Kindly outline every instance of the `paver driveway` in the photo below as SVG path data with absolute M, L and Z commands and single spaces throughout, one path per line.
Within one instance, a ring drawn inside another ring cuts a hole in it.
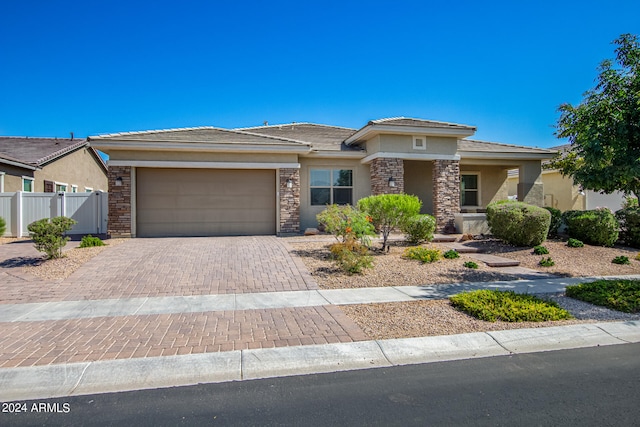
M 133 239 L 107 250 L 91 260 L 62 282 L 51 282 L 23 280 L 19 287 L 9 283 L 0 284 L 0 300 L 4 303 L 17 303 L 47 301 L 148 297 L 176 295 L 201 295 L 317 289 L 317 285 L 300 261 L 291 256 L 285 243 L 273 236 L 250 236 L 244 237 L 178 238 Z M 0 251 L 15 256 L 12 244 L 0 246 Z

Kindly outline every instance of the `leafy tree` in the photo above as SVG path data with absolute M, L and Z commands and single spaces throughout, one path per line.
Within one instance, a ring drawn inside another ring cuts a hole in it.
M 420 200 L 415 196 L 403 194 L 383 194 L 381 195 L 369 196 L 358 201 L 358 209 L 364 212 L 370 216 L 375 227 L 382 233 L 383 237 L 382 250 L 388 249 L 387 241 L 391 231 L 398 229 L 406 222 L 408 218 L 418 215 L 422 204 Z
M 561 115 L 556 125 L 556 135 L 560 138 L 568 138 L 571 145 L 570 150 L 563 156 L 559 156 L 550 163 L 548 167 L 558 169 L 563 175 L 572 177 L 575 183 L 587 189 L 609 193 L 620 191 L 638 196 L 640 192 L 640 44 L 636 35 L 624 34 L 615 40 L 616 65 L 611 59 L 601 62 L 595 88 L 585 92 L 583 101 L 578 105 L 564 104 L 559 107 Z

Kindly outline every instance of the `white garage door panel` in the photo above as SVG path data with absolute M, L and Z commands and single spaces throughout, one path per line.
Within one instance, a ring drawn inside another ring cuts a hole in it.
M 276 213 L 275 170 L 231 170 L 138 168 L 137 176 L 137 235 L 142 237 L 157 236 L 196 236 L 276 234 Z

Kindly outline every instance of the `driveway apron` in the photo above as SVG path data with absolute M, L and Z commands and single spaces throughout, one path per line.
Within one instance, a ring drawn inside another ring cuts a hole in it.
M 251 237 L 180 238 L 134 239 L 106 250 L 85 264 L 63 281 L 42 281 L 11 266 L 20 256 L 30 258 L 32 245 L 8 248 L 14 244 L 0 246 L 2 258 L 10 260 L 0 272 L 0 309 L 10 312 L 15 309 L 59 301 L 107 300 L 116 304 L 126 304 L 136 298 L 141 299 L 168 296 L 197 296 L 243 294 L 319 289 L 300 260 L 292 256 L 287 244 L 273 236 Z M 321 305 L 306 307 L 212 311 L 203 306 L 201 312 L 132 314 L 77 317 L 51 321 L 23 320 L 0 322 L 0 368 L 20 367 L 102 360 L 125 359 L 275 347 L 360 341 L 366 339 L 365 333 L 336 306 Z

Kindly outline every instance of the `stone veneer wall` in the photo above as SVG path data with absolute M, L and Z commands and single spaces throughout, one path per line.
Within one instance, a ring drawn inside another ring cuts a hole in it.
M 372 195 L 387 194 L 399 194 L 404 192 L 404 164 L 402 159 L 390 158 L 375 158 L 370 165 L 371 183 L 371 187 Z M 393 187 L 389 187 L 389 179 L 391 176 L 394 180 L 397 186 Z
M 455 220 L 454 215 L 460 212 L 460 170 L 459 161 L 455 160 L 435 160 L 433 170 L 433 207 L 437 225 L 437 231 L 443 232 L 448 225 L 453 225 Z
M 131 221 L 132 217 L 131 206 L 131 166 L 109 166 L 108 171 L 108 187 L 109 191 L 108 200 L 108 234 L 113 237 L 131 237 Z M 122 178 L 122 186 L 116 186 L 115 182 L 118 177 Z
M 296 233 L 300 232 L 300 170 L 292 168 L 284 168 L 279 170 L 279 191 L 280 195 L 279 199 L 280 219 L 280 233 Z M 293 188 L 288 188 L 286 183 L 288 179 L 292 179 L 293 183 Z

